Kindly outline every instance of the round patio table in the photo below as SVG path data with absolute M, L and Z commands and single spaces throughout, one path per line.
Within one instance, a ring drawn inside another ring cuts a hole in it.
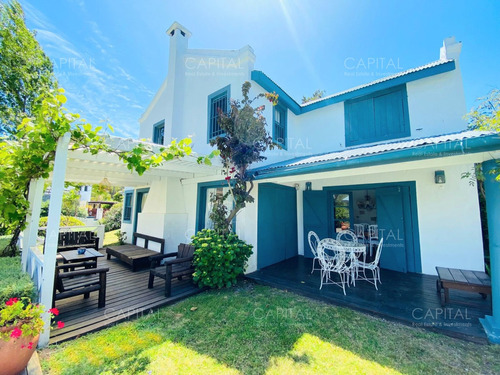
M 338 241 L 342 244 L 342 249 L 350 254 L 350 262 L 348 266 L 351 274 L 351 278 L 354 286 L 355 284 L 355 275 L 357 275 L 357 269 L 356 264 L 357 264 L 356 260 L 361 256 L 363 257 L 363 261 L 365 261 L 366 253 L 366 244 L 358 242 L 344 241 Z

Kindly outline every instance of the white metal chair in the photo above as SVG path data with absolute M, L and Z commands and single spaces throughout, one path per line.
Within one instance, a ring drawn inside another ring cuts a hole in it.
M 317 247 L 320 241 L 319 237 L 318 236 L 314 231 L 310 231 L 308 234 L 308 240 L 311 251 L 314 257 L 313 258 L 311 275 L 315 270 L 321 270 L 321 268 L 315 268 L 315 264 L 318 259 L 317 251 Z
M 342 288 L 345 296 L 345 285 L 349 283 L 350 268 L 347 265 L 349 258 L 349 256 L 338 241 L 334 239 L 327 238 L 320 241 L 317 248 L 318 259 L 321 267 L 321 279 L 320 290 L 322 286 L 328 284 L 334 284 Z M 341 281 L 337 282 L 332 280 L 331 273 L 337 273 Z M 332 255 L 327 254 L 325 250 L 329 250 Z
M 358 241 L 360 240 L 364 240 L 365 238 L 365 224 L 361 224 L 354 224 L 355 233 L 358 239 Z
M 382 249 L 383 241 L 383 237 L 379 242 L 373 262 L 367 263 L 362 261 L 354 260 L 356 269 L 356 278 L 359 280 L 364 280 L 373 284 L 378 291 L 377 282 L 381 284 L 380 275 L 380 270 L 379 263 Z M 367 277 L 365 272 L 368 268 L 372 273 L 372 278 Z M 360 270 L 362 271 L 362 277 L 359 276 Z
M 369 242 L 369 246 L 370 256 L 371 258 L 372 254 L 373 245 L 378 245 L 379 243 L 378 225 L 369 225 L 368 228 Z
M 355 233 L 350 230 L 343 230 L 339 232 L 338 233 L 336 239 L 338 241 L 342 241 L 358 243 L 358 239 Z

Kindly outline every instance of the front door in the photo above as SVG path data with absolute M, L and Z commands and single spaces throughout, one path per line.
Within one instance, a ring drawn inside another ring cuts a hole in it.
M 134 216 L 134 228 L 133 232 L 135 233 L 137 231 L 138 219 L 138 214 L 142 212 L 147 196 L 149 192 L 149 188 L 145 188 L 147 189 L 143 189 L 137 190 L 136 195 L 136 204 L 135 208 L 136 208 Z
M 309 231 L 314 231 L 320 239 L 328 238 L 328 229 L 329 225 L 328 218 L 327 191 L 322 190 L 318 191 L 310 190 L 303 191 L 303 212 L 304 234 L 304 256 L 311 258 L 313 257 L 308 240 L 308 235 Z

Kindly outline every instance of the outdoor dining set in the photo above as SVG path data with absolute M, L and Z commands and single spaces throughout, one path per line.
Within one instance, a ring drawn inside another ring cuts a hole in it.
M 338 232 L 336 238 L 325 238 L 321 240 L 313 230 L 308 233 L 308 241 L 313 255 L 312 272 L 320 271 L 321 278 L 320 289 L 327 284 L 335 284 L 343 289 L 344 295 L 346 294 L 345 287 L 351 285 L 355 286 L 357 280 L 364 280 L 373 284 L 378 291 L 377 282 L 381 284 L 379 263 L 383 242 L 383 238 L 378 239 L 378 229 L 377 225 L 354 224 L 355 232 L 348 229 Z M 372 254 L 373 247 L 377 247 L 376 248 L 374 257 Z M 370 271 L 367 276 L 366 270 Z

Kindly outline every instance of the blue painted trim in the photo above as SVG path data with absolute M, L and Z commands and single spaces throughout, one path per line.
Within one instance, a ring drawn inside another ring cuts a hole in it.
M 212 99 L 226 93 L 227 97 L 227 107 L 229 111 L 230 109 L 231 84 L 226 86 L 216 91 L 208 96 L 207 115 L 207 143 L 209 143 L 212 138 L 210 132 L 211 104 Z
M 279 97 L 279 101 L 288 108 L 296 115 L 301 114 L 301 106 L 273 81 L 262 72 L 261 71 L 253 70 L 251 73 L 251 79 L 261 86 L 265 90 L 270 93 L 275 92 Z
M 273 81 L 262 72 L 255 70 L 251 72 L 251 79 L 258 84 L 268 92 L 274 92 L 278 94 L 280 99 L 295 115 L 299 115 L 337 103 L 352 99 L 403 84 L 417 80 L 452 71 L 456 68 L 455 61 L 452 61 L 406 74 L 380 82 L 366 85 L 359 88 L 330 97 L 326 99 L 303 105 L 300 105 Z
M 468 139 L 444 142 L 439 144 L 432 144 L 400 150 L 388 151 L 377 154 L 357 157 L 352 159 L 328 161 L 294 166 L 286 166 L 268 170 L 264 169 L 251 171 L 255 179 L 263 179 L 304 174 L 371 166 L 422 160 L 432 158 L 454 156 L 458 154 L 468 154 L 498 150 L 500 149 L 500 136 L 494 135 Z
M 205 225 L 205 221 L 206 197 L 206 192 L 208 188 L 226 187 L 228 183 L 224 180 L 215 181 L 202 183 L 198 183 L 197 190 L 197 197 L 196 216 L 195 233 L 202 229 L 204 229 Z M 236 219 L 233 222 L 233 232 L 236 228 Z
M 350 185 L 326 186 L 322 189 L 337 194 L 346 193 L 346 191 L 353 190 L 367 190 L 388 187 L 408 187 L 410 194 L 410 205 L 409 209 L 412 223 L 412 232 L 414 256 L 414 270 L 408 270 L 411 272 L 422 273 L 421 254 L 419 236 L 418 214 L 417 209 L 416 186 L 416 181 L 399 181 L 397 182 Z M 329 227 L 333 227 L 330 224 Z
M 141 202 L 138 201 L 139 194 L 149 193 L 150 188 L 141 188 L 135 190 L 135 206 L 134 215 L 133 228 L 133 232 L 134 234 L 137 230 L 138 218 L 138 211 L 140 206 L 139 204 L 140 202 L 142 206 L 142 202 L 143 196 L 141 196 Z
M 404 84 L 421 79 L 444 73 L 454 70 L 456 68 L 455 61 L 452 61 L 435 66 L 410 73 L 384 81 L 370 85 L 366 85 L 348 92 L 306 105 L 302 106 L 301 114 L 306 113 L 333 104 L 366 95 L 395 86 Z
M 132 218 L 133 202 L 133 198 L 134 192 L 133 190 L 129 190 L 124 192 L 124 200 L 122 216 L 122 222 L 130 224 L 132 222 Z M 130 216 L 127 220 L 125 217 L 125 208 L 129 206 L 126 206 L 127 196 L 131 197 L 130 198 Z
M 163 142 L 161 143 L 158 142 L 158 134 L 159 128 L 163 127 L 164 129 L 165 125 L 165 121 L 163 120 L 161 120 L 153 125 L 153 137 L 152 139 L 153 143 L 159 144 L 163 144 Z
M 345 138 L 345 143 L 346 147 L 355 146 L 370 143 L 378 142 L 407 137 L 411 135 L 411 128 L 410 124 L 406 84 L 402 85 L 396 86 L 383 90 L 377 91 L 355 99 L 347 100 L 344 104 L 344 116 Z M 372 100 L 373 105 L 372 109 L 374 122 L 372 126 L 377 127 L 375 116 L 375 104 L 373 101 L 375 98 L 397 92 L 401 92 L 402 100 L 402 105 L 404 128 L 400 133 L 390 134 L 385 136 L 381 136 L 357 140 L 353 140 L 350 137 L 351 133 L 350 124 L 350 117 L 353 112 L 351 105 L 364 101 Z
M 273 141 L 278 144 L 285 150 L 287 150 L 287 146 L 288 124 L 288 108 L 280 103 L 279 101 L 277 105 L 273 107 L 273 112 L 272 110 L 273 115 L 272 117 L 273 121 L 272 126 L 273 137 Z M 284 137 L 283 142 L 279 142 L 276 136 L 275 131 L 275 111 L 276 109 L 280 110 L 282 115 L 280 124 L 284 122 Z

